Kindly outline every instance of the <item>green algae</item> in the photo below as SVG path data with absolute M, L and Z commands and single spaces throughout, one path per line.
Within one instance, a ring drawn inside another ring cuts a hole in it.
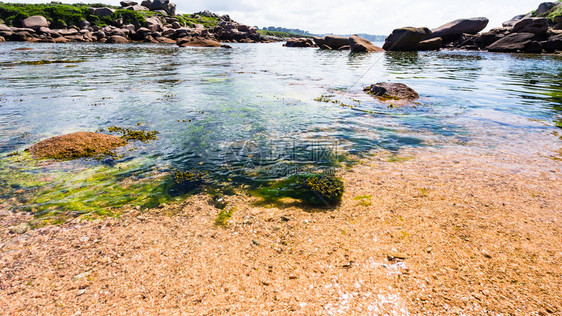
M 223 210 L 219 213 L 215 219 L 214 224 L 216 226 L 220 227 L 224 227 L 228 226 L 229 221 L 233 214 L 236 210 L 236 208 L 232 208 L 228 210 Z
M 344 191 L 344 185 L 342 180 L 331 174 L 301 174 L 292 176 L 284 180 L 279 181 L 267 187 L 255 190 L 251 194 L 260 197 L 269 202 L 275 202 L 283 198 L 291 198 L 299 200 L 311 206 L 320 207 L 334 207 L 340 204 Z
M 177 201 L 178 197 L 167 194 L 172 182 L 170 173 L 155 169 L 151 172 L 145 172 L 139 175 L 138 171 L 142 169 L 146 161 L 134 160 L 117 164 L 113 166 L 101 165 L 90 167 L 86 167 L 77 162 L 57 162 L 52 166 L 46 167 L 41 163 L 34 160 L 29 153 L 24 153 L 18 156 L 5 158 L 0 160 L 0 199 L 14 199 L 13 208 L 32 213 L 35 217 L 39 225 L 48 224 L 59 224 L 70 218 L 78 217 L 89 219 L 104 217 L 118 216 L 126 209 L 135 207 L 148 208 L 153 208 L 164 202 Z

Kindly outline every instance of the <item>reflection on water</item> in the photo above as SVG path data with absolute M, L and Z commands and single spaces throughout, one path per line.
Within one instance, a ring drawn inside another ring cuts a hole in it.
M 48 60 L 78 60 L 84 62 L 73 64 L 22 65 L 13 63 L 0 70 L 0 147 L 2 157 L 11 152 L 20 151 L 43 138 L 78 131 L 94 131 L 114 125 L 160 131 L 159 140 L 146 144 L 134 144 L 121 151 L 123 159 L 111 165 L 118 169 L 121 163 L 138 162 L 130 176 L 137 176 L 158 170 L 189 170 L 207 173 L 210 182 L 258 184 L 303 170 L 332 168 L 348 158 L 348 154 L 361 155 L 375 149 L 397 150 L 406 146 L 443 146 L 456 143 L 469 143 L 473 146 L 484 146 L 502 141 L 505 125 L 520 133 L 541 132 L 552 127 L 554 121 L 560 118 L 562 105 L 560 57 L 550 56 L 533 57 L 475 52 L 455 52 L 385 53 L 350 55 L 346 52 L 329 52 L 312 49 L 287 49 L 278 44 L 249 45 L 241 44 L 229 50 L 179 48 L 165 45 L 33 44 L 31 51 L 13 51 L 14 47 L 31 46 L 25 43 L 3 43 L 0 47 L 0 62 Z M 420 92 L 420 102 L 414 107 L 393 108 L 362 93 L 362 87 L 379 81 L 401 81 Z M 355 108 L 313 101 L 324 94 L 333 94 L 335 98 Z M 99 166 L 99 162 L 81 162 L 85 168 Z M 521 123 L 530 120 L 544 120 L 546 125 Z M 53 169 L 62 168 L 63 163 L 44 167 Z M 487 130 L 484 142 L 477 131 Z M 9 163 L 0 165 L 6 171 Z

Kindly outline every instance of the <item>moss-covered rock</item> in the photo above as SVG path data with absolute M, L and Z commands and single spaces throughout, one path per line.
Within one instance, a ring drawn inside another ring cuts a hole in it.
M 342 180 L 331 174 L 299 174 L 275 183 L 271 186 L 254 191 L 254 195 L 264 198 L 267 201 L 275 201 L 287 197 L 300 200 L 312 206 L 325 207 L 333 207 L 340 204 L 344 191 L 344 185 Z

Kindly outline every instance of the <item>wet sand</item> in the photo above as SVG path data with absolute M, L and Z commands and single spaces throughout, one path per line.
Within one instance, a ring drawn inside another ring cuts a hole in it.
M 213 224 L 219 212 L 205 195 L 195 196 L 182 203 L 144 212 L 133 210 L 120 217 L 94 221 L 72 221 L 65 224 L 32 230 L 20 235 L 9 232 L 9 227 L 31 218 L 26 215 L 2 211 L 0 218 L 0 304 L 4 314 L 95 314 L 111 312 L 117 314 L 206 314 L 239 313 L 260 314 L 297 312 L 301 314 L 461 314 L 465 315 L 500 314 L 534 315 L 561 314 L 562 270 L 561 232 L 562 206 L 562 151 L 539 154 L 513 147 L 478 150 L 455 146 L 438 149 L 410 149 L 397 153 L 377 152 L 351 169 L 340 172 L 346 186 L 342 205 L 334 210 L 309 209 L 294 201 L 267 205 L 254 198 L 243 195 L 227 197 L 234 212 L 227 227 L 218 227 Z

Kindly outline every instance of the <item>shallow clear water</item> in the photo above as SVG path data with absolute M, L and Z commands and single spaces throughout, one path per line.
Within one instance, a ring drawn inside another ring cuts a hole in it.
M 0 43 L 0 160 L 4 172 L 27 172 L 8 161 L 7 153 L 20 151 L 45 138 L 77 131 L 96 131 L 113 125 L 159 131 L 159 139 L 148 144 L 135 143 L 119 151 L 123 156 L 116 161 L 86 161 L 43 164 L 34 169 L 35 174 L 58 171 L 74 174 L 105 168 L 128 169 L 119 177 L 139 177 L 172 170 L 207 172 L 209 181 L 255 185 L 304 170 L 331 167 L 348 154 L 361 155 L 375 149 L 398 150 L 406 146 L 443 146 L 462 143 L 472 146 L 494 146 L 504 141 L 507 132 L 525 135 L 555 131 L 554 122 L 562 117 L 562 58 L 558 56 L 539 56 L 461 52 L 387 53 L 351 56 L 346 52 L 330 52 L 313 49 L 284 48 L 279 44 L 236 44 L 232 50 L 188 48 L 161 45 L 49 44 L 12 43 Z M 417 106 L 391 107 L 361 92 L 363 87 L 381 81 L 403 82 L 418 91 L 421 97 Z M 322 95 L 330 95 L 354 108 L 314 101 Z M 82 62 L 30 65 L 21 61 L 64 60 Z M 21 191 L 21 184 L 14 185 L 6 180 L 5 184 Z M 13 51 L 20 47 L 32 47 L 31 51 Z M 64 186 L 60 183 L 52 188 L 59 190 Z M 88 181 L 82 178 L 82 186 L 88 186 Z M 134 196 L 125 202 L 133 203 Z

